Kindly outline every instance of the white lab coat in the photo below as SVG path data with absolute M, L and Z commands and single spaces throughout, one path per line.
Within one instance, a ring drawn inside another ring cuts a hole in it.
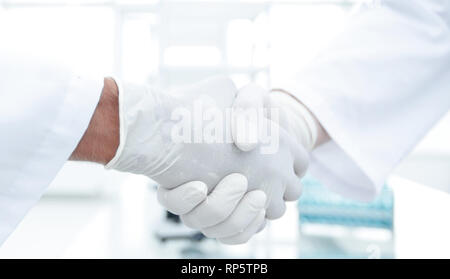
M 26 213 L 39 199 L 59 170 L 70 156 L 86 129 L 93 112 L 99 99 L 103 84 L 102 78 L 92 80 L 75 75 L 65 68 L 27 57 L 26 59 L 17 54 L 7 53 L 0 51 L 0 155 L 0 244 L 5 240 L 23 218 Z
M 343 32 L 306 68 L 281 85 L 275 85 L 293 93 L 312 111 L 334 140 L 316 149 L 312 154 L 311 173 L 331 189 L 343 195 L 356 199 L 366 201 L 373 199 L 380 190 L 388 174 L 428 131 L 450 108 L 450 0 L 381 0 L 369 5 L 362 5 L 357 13 L 352 16 Z
M 379 190 L 387 174 L 450 107 L 450 64 L 449 1 L 427 0 L 394 0 L 380 2 L 381 6 L 369 9 L 365 8 L 352 18 L 350 25 L 310 67 L 282 87 L 296 94 L 315 114 L 334 140 L 313 152 L 312 171 L 331 188 L 348 196 L 365 200 L 372 198 Z M 0 244 L 10 234 L 29 209 L 40 197 L 76 146 L 88 124 L 101 92 L 101 79 L 86 79 L 74 75 L 64 68 L 58 68 L 48 63 L 22 59 L 0 51 L 0 155 Z

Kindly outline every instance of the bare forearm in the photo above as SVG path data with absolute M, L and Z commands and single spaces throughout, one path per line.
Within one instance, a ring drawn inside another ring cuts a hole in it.
M 104 87 L 98 104 L 87 129 L 84 134 L 78 145 L 72 154 L 69 160 L 80 161 L 89 161 L 104 164 L 108 163 L 114 156 L 119 144 L 119 117 L 118 94 L 118 89 L 114 80 L 110 78 L 105 78 L 104 83 Z

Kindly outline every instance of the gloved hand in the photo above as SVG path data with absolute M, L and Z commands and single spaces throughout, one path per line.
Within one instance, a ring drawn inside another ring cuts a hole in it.
M 171 190 L 159 186 L 158 193 L 158 199 L 161 204 L 170 211 L 175 214 L 180 215 L 184 222 L 192 223 L 201 220 L 206 223 L 216 223 L 216 220 L 224 220 L 216 225 L 204 228 L 200 228 L 203 234 L 211 238 L 216 238 L 221 242 L 227 244 L 239 244 L 247 242 L 252 236 L 263 229 L 266 223 L 265 212 L 266 194 L 261 190 L 255 190 L 248 192 L 248 183 L 246 177 L 241 174 L 233 173 L 222 179 L 208 196 L 207 187 L 203 182 L 197 181 L 189 182 Z
M 246 242 L 254 233 L 263 229 L 266 222 L 262 214 L 257 212 L 256 208 L 262 210 L 259 206 L 263 198 L 262 194 L 255 191 L 248 192 L 244 189 L 238 189 L 235 191 L 230 187 L 225 186 L 230 180 L 225 180 L 216 187 L 224 190 L 213 192 L 207 197 L 206 185 L 198 181 L 186 184 L 172 190 L 167 190 L 161 187 L 158 191 L 158 196 L 160 203 L 174 213 L 180 215 L 183 220 L 195 220 L 204 219 L 208 216 L 215 218 L 211 212 L 217 212 L 219 208 L 221 212 L 232 212 L 235 204 L 237 209 L 223 223 L 201 230 L 206 236 L 218 238 L 219 241 L 229 244 L 237 244 Z M 269 97 L 266 91 L 261 88 L 254 85 L 248 85 L 240 90 L 237 97 L 234 102 L 233 106 L 236 113 L 243 117 L 237 117 L 245 122 L 245 116 L 251 116 L 251 108 L 260 109 L 269 101 Z M 244 125 L 235 125 L 232 130 L 232 134 L 234 142 L 240 149 L 247 152 L 254 149 L 260 144 L 258 141 L 258 124 L 261 124 L 261 115 L 257 115 L 256 119 L 247 119 L 257 129 L 248 129 L 245 134 L 239 127 L 249 127 Z M 284 195 L 284 200 L 294 200 L 298 199 L 301 189 L 298 182 L 291 184 L 287 184 Z M 271 117 L 270 110 L 266 110 L 263 117 Z M 222 237 L 225 235 L 230 235 L 234 233 L 232 237 Z M 253 221 L 249 226 L 248 224 L 253 217 Z M 300 175 L 305 172 L 300 169 Z M 250 109 L 249 114 L 245 112 Z M 266 105 L 266 108 L 270 109 L 270 107 Z M 249 132 L 255 133 L 249 135 Z M 233 191 L 232 194 L 228 191 Z
M 239 129 L 234 129 L 232 134 L 235 145 L 241 150 L 247 152 L 256 148 L 260 143 L 261 138 L 256 134 L 260 133 L 261 117 L 272 120 L 279 124 L 288 134 L 282 135 L 295 139 L 295 144 L 300 148 L 304 150 L 312 150 L 317 142 L 318 126 L 318 122 L 305 106 L 288 93 L 280 90 L 273 90 L 269 93 L 264 89 L 254 84 L 250 84 L 240 89 L 233 106 L 236 110 L 242 111 L 245 119 L 246 110 L 250 111 L 264 107 L 264 116 L 258 115 L 258 119 L 246 119 L 251 124 L 246 126 L 257 126 L 259 129 L 252 129 L 245 134 L 247 138 L 239 137 L 244 133 Z M 301 188 L 297 187 L 292 187 L 288 184 L 286 186 L 284 198 L 287 201 L 294 201 L 299 198 Z M 305 174 L 304 170 L 295 170 L 297 176 L 301 177 Z M 240 115 L 236 111 L 235 115 Z M 246 127 L 244 124 L 239 126 Z
M 173 189 L 188 182 L 202 181 L 207 187 L 210 193 L 223 177 L 231 173 L 241 173 L 248 178 L 248 192 L 259 188 L 267 194 L 266 209 L 266 217 L 270 219 L 280 217 L 284 212 L 285 208 L 283 197 L 286 185 L 293 189 L 300 189 L 299 179 L 294 170 L 300 175 L 306 171 L 308 156 L 304 149 L 295 145 L 283 129 L 280 129 L 279 148 L 272 154 L 263 154 L 256 148 L 248 152 L 242 152 L 234 146 L 231 134 L 226 132 L 231 125 L 229 118 L 222 121 L 225 129 L 222 142 L 204 143 L 200 134 L 200 141 L 191 142 L 172 140 L 179 130 L 179 123 L 172 117 L 176 114 L 194 118 L 200 114 L 195 105 L 203 105 L 205 109 L 222 112 L 231 107 L 236 96 L 236 89 L 229 79 L 217 78 L 168 94 L 164 94 L 147 88 L 128 85 L 119 88 L 120 132 L 120 143 L 116 156 L 108 163 L 107 168 L 147 175 L 168 189 Z M 190 216 L 200 216 L 196 218 L 184 218 L 185 223 L 191 227 L 199 229 L 209 228 L 224 222 L 233 213 L 213 212 L 199 213 L 203 210 L 196 210 Z M 198 128 L 194 120 L 194 126 L 184 130 L 185 133 L 192 132 L 195 138 Z M 205 214 L 215 218 L 204 218 Z M 243 229 L 239 228 L 234 234 Z
M 283 90 L 273 90 L 267 94 L 265 89 L 253 84 L 249 84 L 241 89 L 234 103 L 234 108 L 247 109 L 253 109 L 261 107 L 265 108 L 264 113 L 264 117 L 270 119 L 274 117 L 271 112 L 277 112 L 275 121 L 299 144 L 304 148 L 310 151 L 314 148 L 317 143 L 320 126 L 317 120 L 307 108 L 302 103 L 289 93 Z M 257 141 L 240 141 L 238 138 L 240 131 L 236 131 L 233 135 L 234 141 L 239 149 L 246 151 L 252 150 L 258 145 Z M 258 136 L 248 134 L 247 139 L 253 139 Z

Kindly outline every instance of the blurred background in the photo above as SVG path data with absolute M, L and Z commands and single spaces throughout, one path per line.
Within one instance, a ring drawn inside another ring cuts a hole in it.
M 158 205 L 155 196 L 155 183 L 145 177 L 104 170 L 100 165 L 71 162 L 66 164 L 42 199 L 0 249 L 1 258 L 296 258 L 367 258 L 450 257 L 450 226 L 447 215 L 450 207 L 450 116 L 448 113 L 388 179 L 380 197 L 368 205 L 346 200 L 330 192 L 313 177 L 304 178 L 305 192 L 299 203 L 291 203 L 284 218 L 270 223 L 269 227 L 247 244 L 238 246 L 224 246 L 184 227 L 175 217 L 168 214 Z M 35 53 L 68 63 L 77 71 L 93 74 L 110 74 L 128 81 L 150 84 L 165 88 L 187 84 L 215 74 L 229 74 L 239 87 L 251 81 L 268 88 L 307 64 L 343 27 L 358 1 L 346 0 L 283 0 L 277 1 L 195 0 L 0 0 L 0 29 L 16 39 L 15 48 L 29 48 L 31 43 Z

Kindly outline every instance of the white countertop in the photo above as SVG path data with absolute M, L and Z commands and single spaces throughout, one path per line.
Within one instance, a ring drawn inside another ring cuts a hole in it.
M 40 201 L 0 249 L 0 258 L 160 258 L 173 258 L 184 257 L 182 250 L 197 249 L 199 254 L 208 257 L 298 257 L 298 222 L 291 222 L 297 219 L 296 207 L 291 205 L 287 217 L 271 225 L 270 232 L 260 235 L 252 242 L 243 246 L 228 247 L 220 245 L 213 241 L 190 244 L 185 243 L 161 244 L 154 236 L 155 229 L 159 226 L 162 214 L 162 210 L 156 203 L 153 191 L 149 190 L 148 181 L 132 176 L 118 189 L 116 198 L 66 199 L 46 198 Z M 450 224 L 448 217 L 450 210 L 450 195 L 446 193 L 397 177 L 391 177 L 387 183 L 393 187 L 395 199 L 394 220 L 395 225 L 394 236 L 394 253 L 396 258 L 450 258 Z M 284 230 L 293 233 L 281 235 Z M 272 243 L 268 249 L 268 241 Z

